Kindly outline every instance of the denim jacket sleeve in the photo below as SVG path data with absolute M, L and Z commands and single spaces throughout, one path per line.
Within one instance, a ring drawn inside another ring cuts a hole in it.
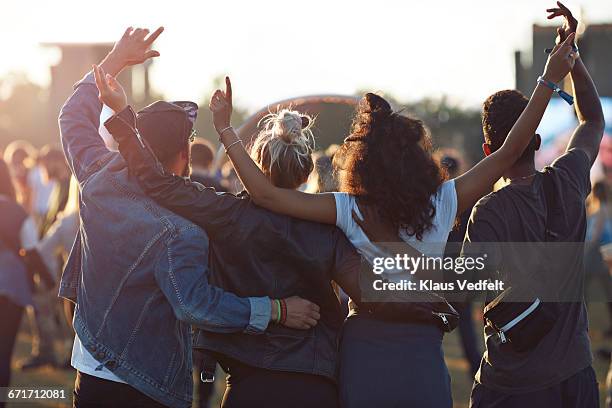
M 161 205 L 202 227 L 211 237 L 222 238 L 220 234 L 229 232 L 228 226 L 232 225 L 237 219 L 245 200 L 228 193 L 217 193 L 214 189 L 205 187 L 188 179 L 167 173 L 158 161 L 153 152 L 146 142 L 140 135 L 136 126 L 136 116 L 133 109 L 129 106 L 122 111 L 108 119 L 104 124 L 118 144 L 120 153 L 126 161 L 130 170 L 136 177 L 141 187 L 147 195 Z
M 269 297 L 249 298 L 241 298 L 208 283 L 208 273 L 206 256 L 208 244 L 206 237 L 198 227 L 192 225 L 181 230 L 168 240 L 165 254 L 161 254 L 155 270 L 156 281 L 172 307 L 178 319 L 208 331 L 221 333 L 240 332 L 251 334 L 259 334 L 266 330 L 271 317 L 271 303 Z
M 75 86 L 75 91 L 65 103 L 60 112 L 59 119 L 62 146 L 70 168 L 79 183 L 84 183 L 90 175 L 98 169 L 100 165 L 110 158 L 112 154 L 107 148 L 98 131 L 102 106 L 98 99 L 98 91 L 94 80 L 93 73 L 90 72 L 80 81 Z

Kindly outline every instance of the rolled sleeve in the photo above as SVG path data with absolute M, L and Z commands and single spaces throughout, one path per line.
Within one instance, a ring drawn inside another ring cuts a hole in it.
M 271 317 L 271 302 L 269 297 L 250 297 L 249 299 L 251 310 L 249 324 L 245 329 L 245 333 L 254 334 L 262 333 L 266 330 Z
M 90 84 L 95 86 L 96 85 L 93 71 L 89 71 L 83 78 L 73 85 L 73 89 L 76 89 L 79 85 L 84 84 Z

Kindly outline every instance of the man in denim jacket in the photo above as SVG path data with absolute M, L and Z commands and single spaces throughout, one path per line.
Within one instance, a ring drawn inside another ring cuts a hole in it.
M 219 333 L 242 332 L 255 335 L 265 331 L 270 321 L 276 319 L 276 311 L 268 297 L 241 298 L 208 284 L 207 253 L 209 240 L 200 228 L 156 204 L 144 195 L 119 154 L 108 150 L 98 132 L 101 107 L 93 73 L 88 73 L 75 87 L 75 91 L 62 108 L 59 119 L 63 148 L 72 172 L 79 182 L 81 227 L 61 281 L 60 295 L 76 302 L 74 321 L 75 339 L 71 364 L 77 369 L 74 397 L 75 408 L 97 403 L 106 406 L 157 406 L 190 407 L 192 399 L 192 325 Z M 189 175 L 189 142 L 197 108 L 196 104 L 156 102 L 139 113 L 142 136 L 162 156 L 167 170 L 185 176 Z M 164 29 L 159 29 L 150 35 L 148 30 L 129 28 L 98 67 L 94 67 L 98 82 L 113 78 L 125 68 L 160 54 L 148 48 Z M 317 306 L 305 300 L 294 297 L 288 299 L 286 325 L 295 328 L 310 328 L 318 318 Z M 164 137 L 169 131 L 182 137 Z

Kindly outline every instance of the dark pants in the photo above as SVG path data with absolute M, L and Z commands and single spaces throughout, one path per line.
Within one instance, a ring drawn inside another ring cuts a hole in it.
M 506 394 L 487 388 L 481 384 L 475 382 L 472 391 L 470 399 L 470 408 L 549 408 L 599 408 L 599 401 L 598 386 L 593 368 L 589 366 L 566 380 L 554 386 L 542 390 L 519 394 Z
M 226 389 L 221 407 L 226 408 L 249 408 L 253 407 L 282 408 L 290 407 L 295 408 L 338 408 L 337 388 L 332 381 L 317 375 L 261 369 L 234 362 L 227 368 L 229 372 Z M 221 365 L 226 368 L 226 364 Z
M 203 358 L 198 350 L 194 350 L 193 353 L 194 358 L 193 361 L 193 371 L 197 374 L 196 379 L 194 383 L 194 395 L 198 394 L 198 401 L 197 408 L 210 408 L 210 401 L 214 393 L 215 389 L 215 382 L 202 382 L 200 375 L 204 367 L 202 359 Z
M 2 314 L 0 321 L 0 387 L 7 387 L 10 385 L 11 368 L 11 360 L 15 341 L 22 317 L 24 308 L 14 303 L 5 296 L 0 296 L 0 310 Z M 4 403 L 0 402 L 0 408 L 4 407 Z
M 85 374 L 77 371 L 73 402 L 73 408 L 97 408 L 106 407 L 129 408 L 159 408 L 165 406 L 157 402 L 129 385 L 112 381 L 102 379 Z
M 340 373 L 339 377 L 340 403 L 343 408 L 397 407 L 434 408 L 449 408 L 453 407 L 450 377 L 444 359 L 442 347 L 443 332 L 434 325 L 411 323 L 388 322 L 353 314 L 344 323 L 340 349 Z

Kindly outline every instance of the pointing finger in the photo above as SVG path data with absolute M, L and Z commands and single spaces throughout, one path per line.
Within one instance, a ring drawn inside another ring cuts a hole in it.
M 559 1 L 557 1 L 557 5 L 558 5 L 560 9 L 570 14 L 571 16 L 571 13 L 569 9 L 563 4 Z
M 226 76 L 225 80 L 226 86 L 225 96 L 230 104 L 232 101 L 232 89 L 231 82 L 229 76 Z
M 159 36 L 164 30 L 164 27 L 162 26 L 158 27 L 153 33 L 149 35 L 149 37 L 145 40 L 146 44 L 151 45 Z

